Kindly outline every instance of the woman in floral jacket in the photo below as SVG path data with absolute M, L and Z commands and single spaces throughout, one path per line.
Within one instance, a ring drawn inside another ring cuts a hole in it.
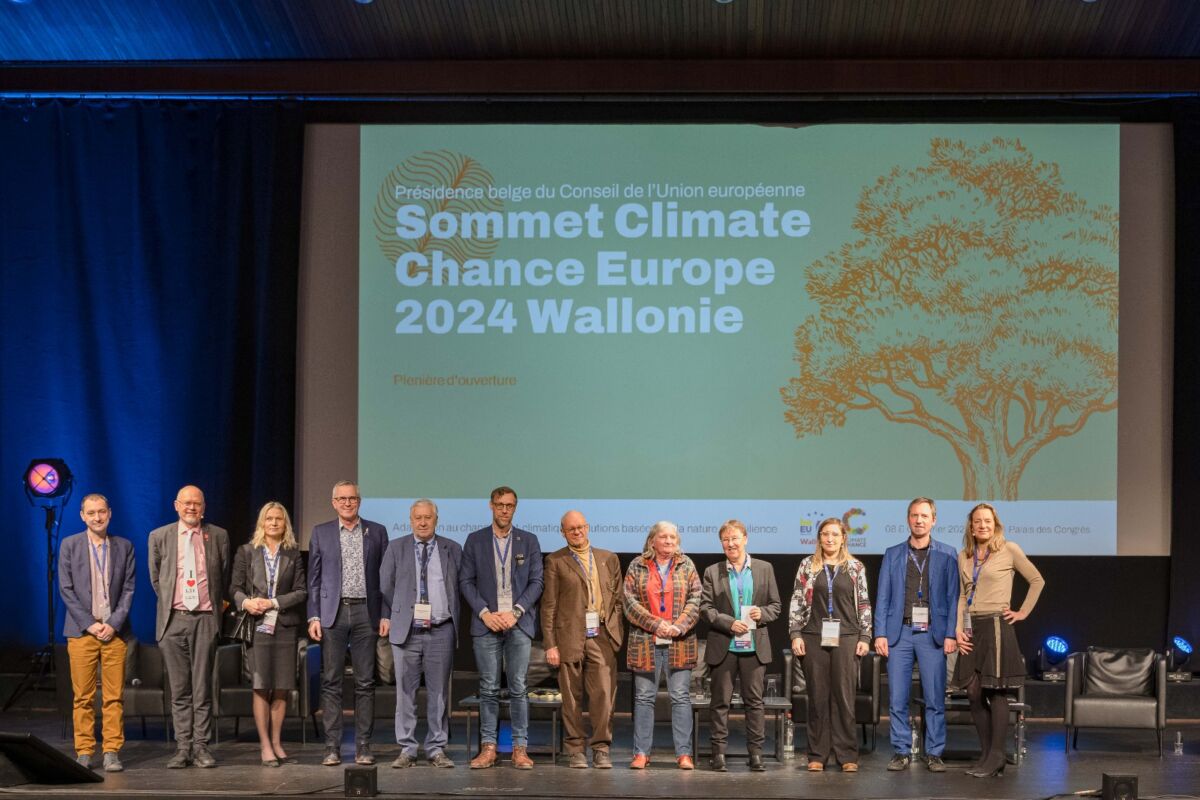
M 830 517 L 819 524 L 817 551 L 800 563 L 790 606 L 789 625 L 793 654 L 801 658 L 807 686 L 808 706 L 808 771 L 822 771 L 832 750 L 843 772 L 858 772 L 858 741 L 855 732 L 854 702 L 860 658 L 867 653 L 872 631 L 872 617 L 864 565 L 847 553 L 848 528 L 842 520 Z
M 652 745 L 657 687 L 665 674 L 672 710 L 672 731 L 677 763 L 680 769 L 694 769 L 692 746 L 693 717 L 690 696 L 691 670 L 696 666 L 698 649 L 695 627 L 699 617 L 701 582 L 693 562 L 680 551 L 677 525 L 662 520 L 651 527 L 643 554 L 633 559 L 627 571 L 624 584 L 624 610 L 631 625 L 627 640 L 627 663 L 634 676 L 634 755 L 630 768 L 643 769 L 647 766 Z

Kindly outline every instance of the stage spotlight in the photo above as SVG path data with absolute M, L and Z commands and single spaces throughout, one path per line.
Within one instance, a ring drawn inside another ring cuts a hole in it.
M 1063 666 L 1069 650 L 1069 645 L 1065 639 L 1057 635 L 1047 636 L 1038 652 L 1038 665 L 1043 680 L 1050 681 L 1064 681 L 1066 676 Z
M 1174 636 L 1168 651 L 1168 680 L 1176 682 L 1190 681 L 1192 677 L 1191 669 L 1184 669 L 1194 651 L 1191 643 L 1181 636 Z
M 62 506 L 70 496 L 73 486 L 73 475 L 64 460 L 56 458 L 39 458 L 31 461 L 24 474 L 23 487 L 31 504 L 42 507 Z

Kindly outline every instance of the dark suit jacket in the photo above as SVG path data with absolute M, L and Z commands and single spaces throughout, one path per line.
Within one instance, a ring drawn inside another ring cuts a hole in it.
M 414 545 L 415 535 L 409 534 L 390 542 L 384 556 L 381 569 L 381 590 L 384 616 L 390 619 L 389 642 L 402 646 L 410 635 L 414 614 L 414 606 L 419 597 L 419 581 L 417 573 Z M 434 541 L 441 568 L 448 600 L 450 617 L 457 636 L 460 607 L 458 584 L 463 549 L 457 542 L 438 535 Z
M 62 542 L 59 553 L 58 572 L 59 591 L 66 608 L 63 633 L 66 638 L 78 638 L 95 622 L 91 611 L 93 597 L 90 572 L 92 555 L 87 531 L 66 537 Z M 136 582 L 133 547 L 129 540 L 111 535 L 107 537 L 108 543 L 107 561 L 110 616 L 108 622 L 122 639 L 128 638 L 130 632 L 129 615 Z
M 947 637 L 954 638 L 957 621 L 957 608 L 960 589 L 957 571 L 957 551 L 949 545 L 931 539 L 929 561 L 926 568 L 929 581 L 930 631 L 932 639 L 940 646 Z M 906 541 L 886 549 L 881 567 L 874 620 L 876 637 L 886 636 L 890 646 L 899 642 L 905 614 L 905 585 L 909 545 Z
M 719 665 L 728 654 L 733 635 L 731 628 L 735 621 L 734 610 L 727 572 L 727 561 L 723 559 L 706 569 L 703 576 L 700 614 L 710 625 L 706 641 L 705 662 L 711 666 Z M 754 585 L 752 603 L 761 609 L 761 619 L 757 621 L 753 636 L 756 656 L 765 665 L 772 661 L 772 651 L 766 624 L 779 617 L 782 607 L 772 565 L 751 555 L 751 573 Z
M 307 604 L 307 619 L 318 617 L 324 628 L 333 625 L 341 599 L 342 579 L 342 568 L 339 529 L 340 521 L 337 519 L 314 526 L 309 548 L 309 582 Z M 361 519 L 364 535 L 364 562 L 368 612 L 373 625 L 377 626 L 382 618 L 379 575 L 382 558 L 388 544 L 387 532 L 382 524 Z
M 543 644 L 546 649 L 557 647 L 563 663 L 570 663 L 582 660 L 586 634 L 585 617 L 589 593 L 588 580 L 567 546 L 547 556 L 545 563 L 545 591 L 542 598 L 542 626 Z M 614 651 L 619 650 L 623 641 L 623 578 L 618 557 L 610 551 L 592 548 L 602 593 L 602 605 L 606 613 L 601 622 L 603 632 L 598 638 L 609 643 Z
M 149 538 L 149 563 L 151 582 L 157 596 L 156 639 L 162 641 L 170 616 L 175 587 L 178 550 L 178 520 L 151 531 Z M 229 537 L 225 529 L 204 522 L 200 527 L 205 546 L 208 589 L 215 614 L 219 616 L 223 610 L 223 602 L 228 599 L 228 588 L 231 565 Z
M 493 612 L 497 610 L 497 583 L 494 562 L 493 532 L 491 525 L 469 534 L 463 548 L 463 556 L 459 579 L 460 589 L 472 613 L 470 632 L 472 636 L 481 636 L 490 632 L 478 615 L 485 608 Z M 543 559 L 538 538 L 532 533 L 513 527 L 510 533 L 512 540 L 509 556 L 512 562 L 513 603 L 525 611 L 516 625 L 532 639 L 538 637 L 538 604 L 543 592 Z
M 304 622 L 305 602 L 308 595 L 304 569 L 300 550 L 281 548 L 279 552 L 278 572 L 276 580 L 276 599 L 280 606 L 276 624 L 283 626 L 297 626 Z M 239 547 L 235 555 L 231 585 L 234 605 L 239 611 L 244 601 L 250 597 L 266 598 L 268 594 L 268 576 L 262 550 L 248 542 Z

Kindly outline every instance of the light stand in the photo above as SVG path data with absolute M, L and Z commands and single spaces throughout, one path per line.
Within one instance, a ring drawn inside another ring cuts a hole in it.
M 64 460 L 56 458 L 42 458 L 31 461 L 23 476 L 23 488 L 30 504 L 43 509 L 47 548 L 47 632 L 46 645 L 33 655 L 31 664 L 25 675 L 5 703 L 2 711 L 8 711 L 25 692 L 41 685 L 46 678 L 54 676 L 54 635 L 55 613 L 54 608 L 56 568 L 54 552 L 61 523 L 61 511 L 73 492 L 73 475 Z

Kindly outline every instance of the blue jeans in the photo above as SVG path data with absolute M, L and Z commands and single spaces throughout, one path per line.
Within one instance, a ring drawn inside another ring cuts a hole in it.
M 472 638 L 477 668 L 480 674 L 480 720 L 481 740 L 482 744 L 497 744 L 498 735 L 500 681 L 502 665 L 509 692 L 513 747 L 526 747 L 528 740 L 528 702 L 526 694 L 526 682 L 531 646 L 531 638 L 515 626 L 504 633 L 488 633 Z
M 929 756 L 940 757 L 944 751 L 946 739 L 945 694 L 947 671 L 945 654 L 941 645 L 935 644 L 930 633 L 914 633 L 910 626 L 903 626 L 899 641 L 890 647 L 887 661 L 889 692 L 890 739 L 895 753 L 908 756 L 912 751 L 912 734 L 909 712 L 912 667 L 915 659 L 917 663 L 926 711 L 925 753 Z
M 633 713 L 634 735 L 634 755 L 650 755 L 655 724 L 655 711 L 657 688 L 665 672 L 667 686 L 671 702 L 671 722 L 673 741 L 676 757 L 692 754 L 693 713 L 690 696 L 691 670 L 669 668 L 669 647 L 655 646 L 654 651 L 654 673 L 634 672 L 634 706 Z

